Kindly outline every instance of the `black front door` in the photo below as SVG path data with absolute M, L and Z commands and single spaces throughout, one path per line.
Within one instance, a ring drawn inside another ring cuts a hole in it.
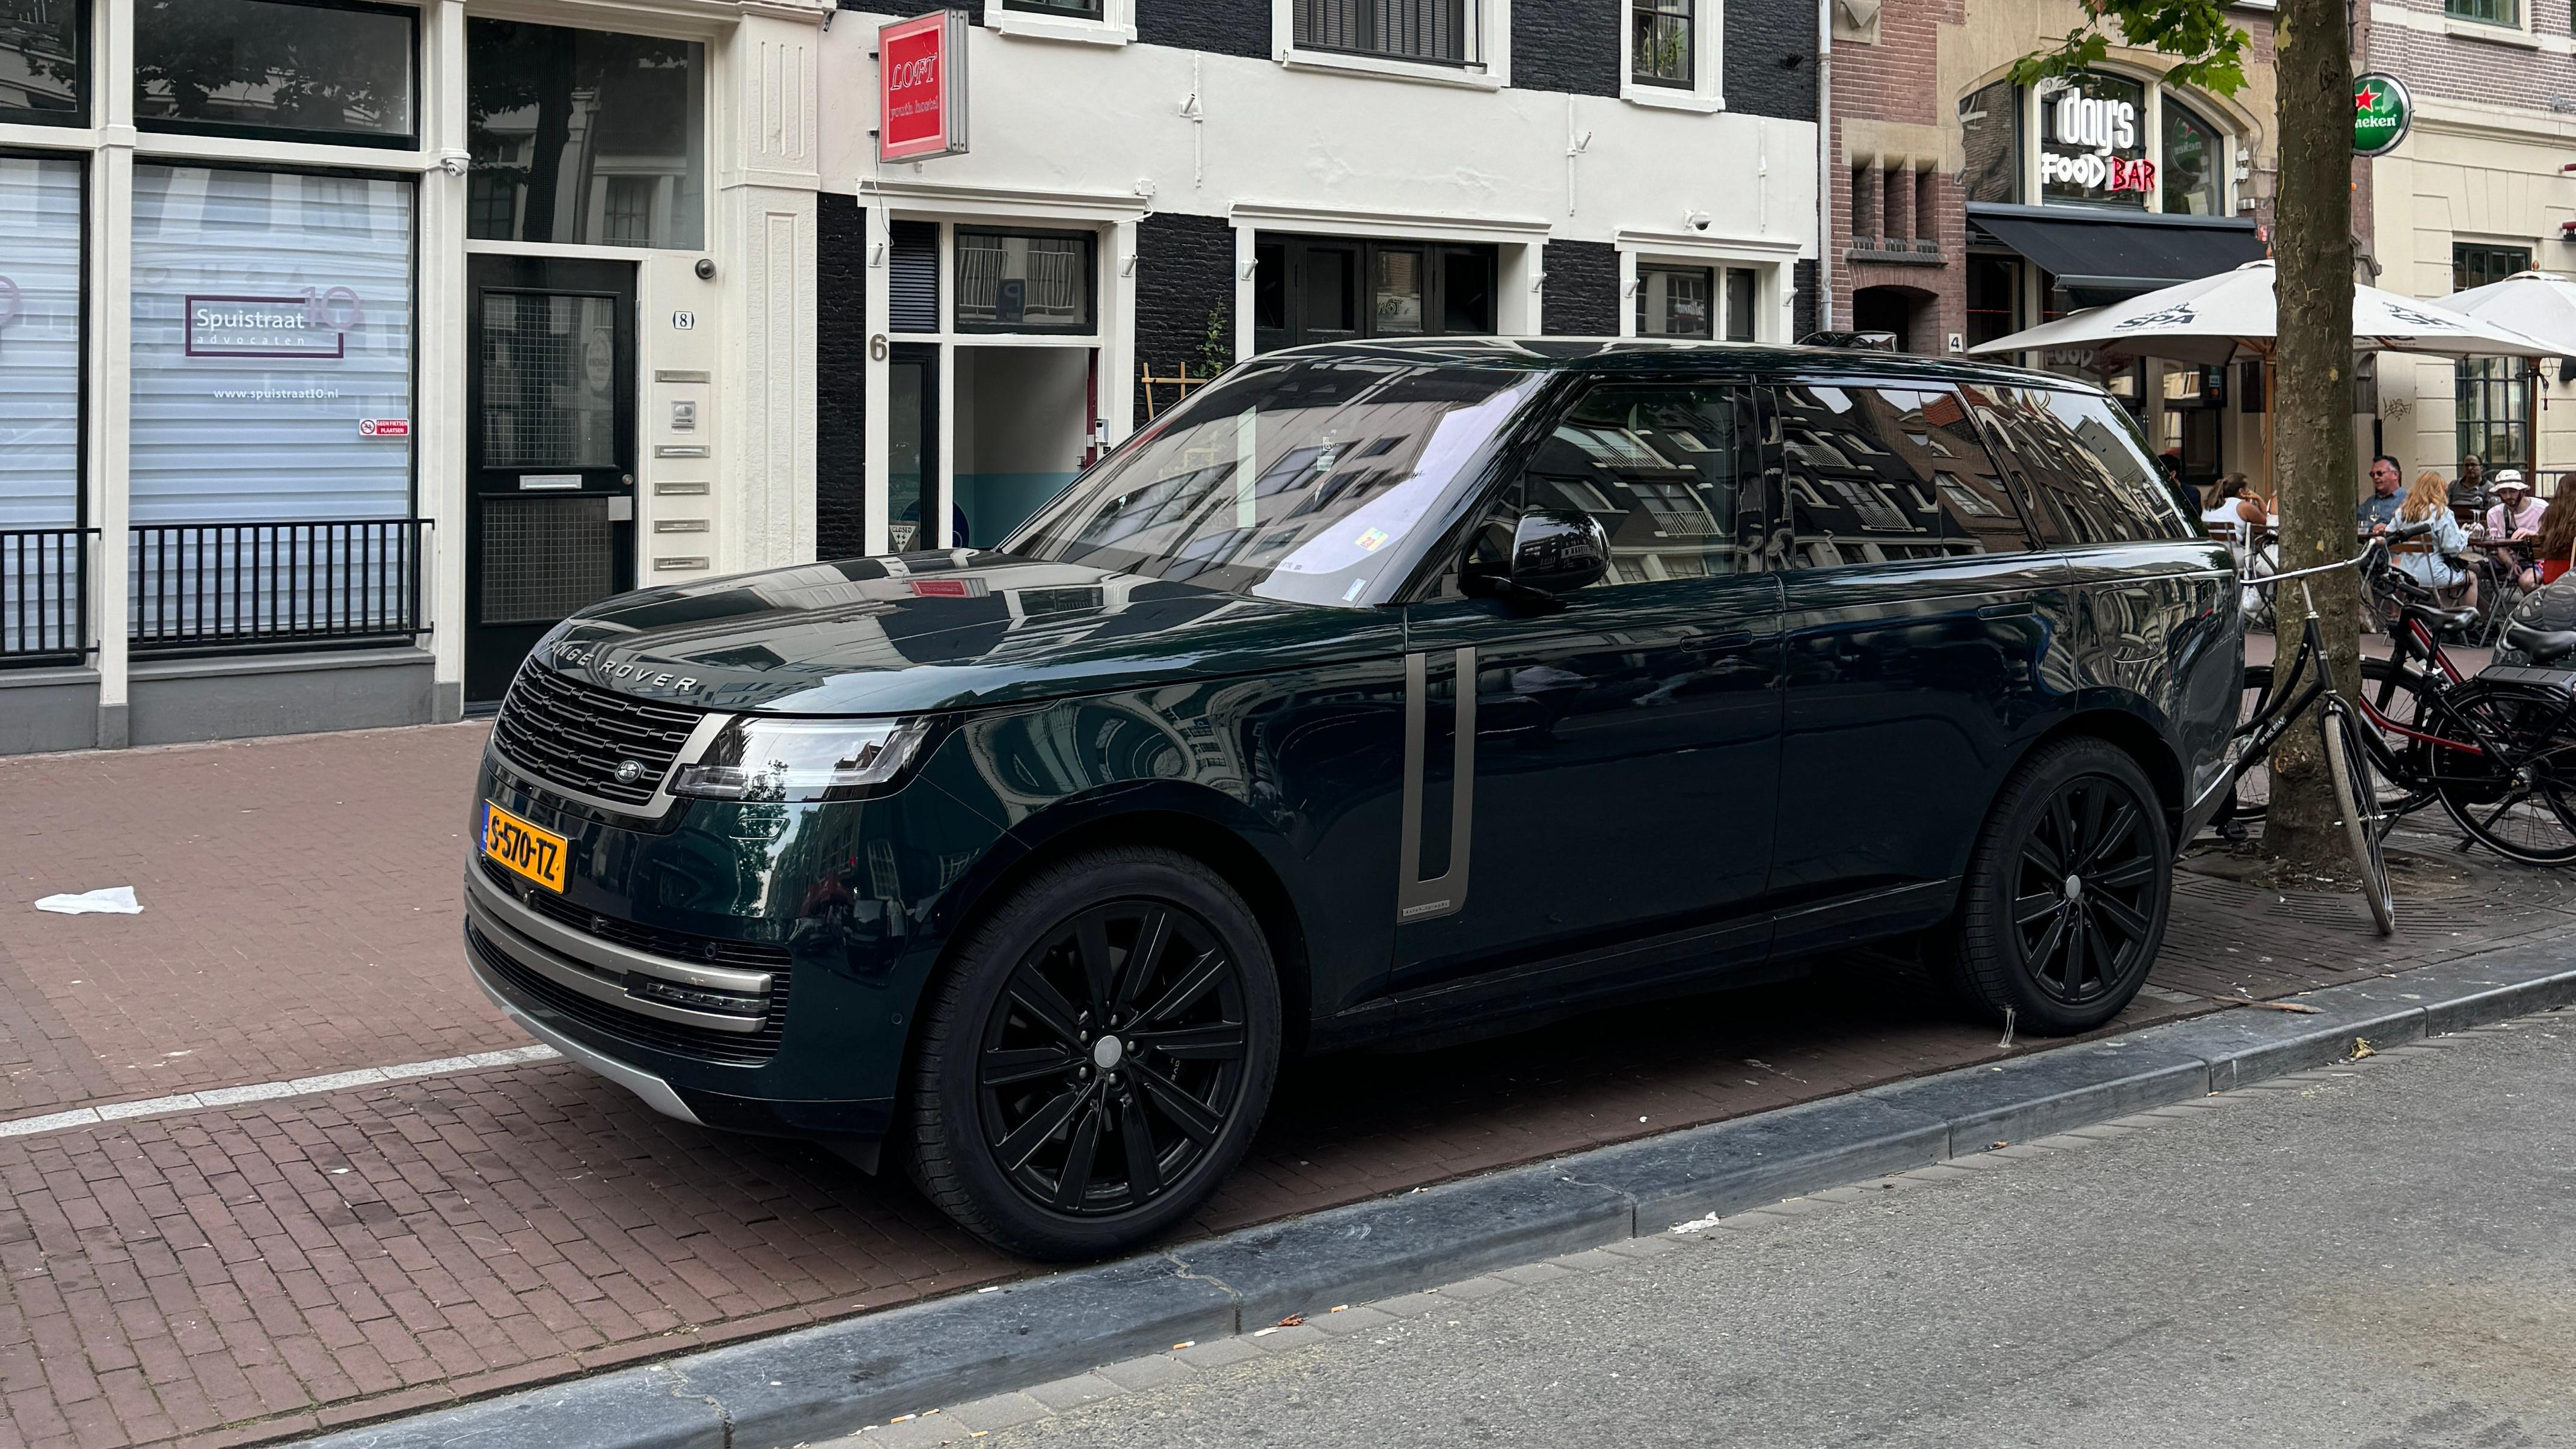
M 1623 383 L 1594 387 L 1574 404 L 1495 508 L 1484 547 L 1500 548 L 1523 509 L 1580 510 L 1599 520 L 1612 543 L 1613 573 L 1544 613 L 1468 597 L 1421 603 L 1408 609 L 1408 786 L 1396 964 L 1398 989 L 1576 999 L 1760 959 L 1769 946 L 1765 896 L 1777 807 L 1781 586 L 1762 566 L 1765 509 L 1758 391 L 1724 385 Z M 1464 716 L 1472 747 L 1458 750 L 1455 731 Z
M 632 264 L 478 255 L 470 258 L 467 496 L 466 698 L 480 704 L 499 700 L 527 652 L 546 631 L 580 607 L 635 586 L 635 274 Z

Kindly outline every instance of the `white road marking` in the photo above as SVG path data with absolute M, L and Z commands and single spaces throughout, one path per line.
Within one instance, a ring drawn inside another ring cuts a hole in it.
M 348 1088 L 497 1067 L 558 1060 L 562 1055 L 550 1046 L 540 1044 L 386 1067 L 372 1067 L 269 1083 L 211 1089 L 0 1121 L 0 1138 L 18 1137 L 116 1121 L 151 1117 L 281 1098 L 319 1094 Z

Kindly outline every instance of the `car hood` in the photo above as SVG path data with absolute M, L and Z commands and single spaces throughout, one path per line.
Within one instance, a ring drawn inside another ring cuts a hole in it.
M 838 561 L 633 592 L 582 610 L 540 645 L 534 662 L 603 689 L 703 708 L 801 714 L 877 714 L 951 710 L 1102 692 L 1169 681 L 1240 675 L 1401 650 L 1401 622 L 1392 612 L 1282 603 L 1070 564 L 1031 561 L 1004 554 L 959 552 Z

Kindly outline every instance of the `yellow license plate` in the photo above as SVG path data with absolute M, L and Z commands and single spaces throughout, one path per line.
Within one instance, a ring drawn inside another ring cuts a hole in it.
M 481 847 L 484 853 L 515 873 L 558 892 L 564 888 L 567 847 L 566 838 L 525 821 L 498 806 L 486 802 L 483 814 Z

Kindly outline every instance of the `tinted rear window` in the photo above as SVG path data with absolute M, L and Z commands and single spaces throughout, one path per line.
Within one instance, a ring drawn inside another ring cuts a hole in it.
M 1972 425 L 1960 395 L 1946 388 L 1815 383 L 1779 389 L 1778 412 L 1794 554 L 1789 567 L 1823 567 L 1875 561 L 2023 551 L 2030 546 L 2022 518 Z
M 2047 540 L 2081 545 L 2198 537 L 2198 526 L 2183 513 L 2125 416 L 2111 400 L 2099 394 L 2064 389 L 1980 387 L 1969 390 L 2002 452 L 2015 463 L 2037 493 L 2038 525 Z

